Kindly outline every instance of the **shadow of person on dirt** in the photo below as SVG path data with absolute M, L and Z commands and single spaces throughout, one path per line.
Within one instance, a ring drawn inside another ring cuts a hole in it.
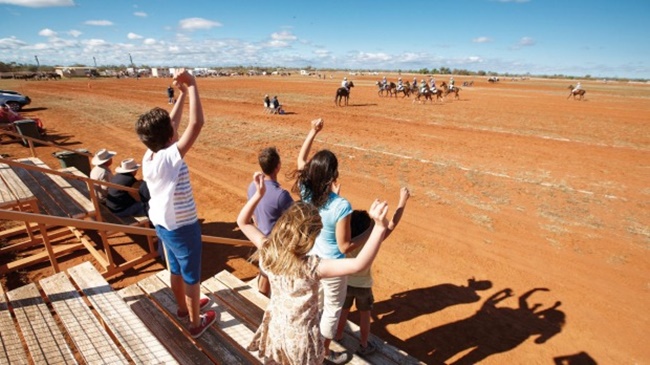
M 239 230 L 235 222 L 212 222 L 206 223 L 201 219 L 201 227 L 202 235 L 245 240 L 246 244 L 209 243 L 203 242 L 201 277 L 203 281 L 211 277 L 224 270 L 232 271 L 235 269 L 228 265 L 228 261 L 232 259 L 242 258 L 245 260 L 251 256 L 255 248 Z
M 492 285 L 491 281 L 469 278 L 466 286 L 448 283 L 429 287 L 416 289 L 394 294 L 390 299 L 380 302 L 374 303 L 371 313 L 373 319 L 372 332 L 391 343 L 397 344 L 402 341 L 390 334 L 387 329 L 391 324 L 404 323 L 423 315 L 430 314 L 454 305 L 478 302 L 480 298 L 476 291 L 491 289 Z
M 519 297 L 519 304 L 518 308 L 496 307 L 497 304 L 505 299 L 513 296 L 512 289 L 505 289 L 496 293 L 486 300 L 476 314 L 471 317 L 437 327 L 408 339 L 407 343 L 427 344 L 427 357 L 419 358 L 429 364 L 444 364 L 458 354 L 471 349 L 468 353 L 449 365 L 466 365 L 478 363 L 491 355 L 511 350 L 518 346 L 532 336 L 539 336 L 533 341 L 537 344 L 541 344 L 560 332 L 565 323 L 565 313 L 557 309 L 562 304 L 559 300 L 551 307 L 538 311 L 542 304 L 538 303 L 531 306 L 526 302 L 532 294 L 539 291 L 550 291 L 545 288 L 533 288 Z

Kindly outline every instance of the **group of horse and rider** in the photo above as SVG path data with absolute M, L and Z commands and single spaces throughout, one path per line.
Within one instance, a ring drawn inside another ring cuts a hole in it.
M 384 78 L 376 83 L 379 89 L 378 93 L 381 97 L 385 94 L 392 96 L 396 96 L 401 92 L 404 97 L 408 97 L 413 93 L 418 101 L 419 101 L 422 96 L 426 100 L 433 100 L 434 95 L 437 101 L 439 99 L 444 100 L 443 96 L 453 93 L 455 98 L 458 99 L 460 88 L 455 85 L 455 81 L 453 76 L 450 77 L 449 84 L 443 81 L 440 85 L 436 85 L 436 81 L 433 76 L 429 76 L 428 82 L 423 79 L 418 83 L 417 77 L 414 77 L 412 84 L 408 80 L 403 82 L 402 77 L 398 78 L 397 84 L 388 81 L 385 76 Z

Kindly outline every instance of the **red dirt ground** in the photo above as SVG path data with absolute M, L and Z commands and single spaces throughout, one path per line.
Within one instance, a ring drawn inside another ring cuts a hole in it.
M 380 77 L 349 77 L 355 84 L 348 107 L 335 107 L 333 99 L 343 73 L 324 80 L 300 76 L 198 79 L 207 123 L 199 140 L 187 157 L 204 234 L 240 238 L 234 220 L 245 199 L 245 189 L 256 167 L 256 152 L 267 145 L 277 145 L 284 159 L 283 172 L 290 172 L 311 120 L 322 116 L 326 124 L 313 149 L 329 148 L 339 156 L 342 193 L 358 209 L 366 209 L 376 196 L 396 205 L 400 186 L 408 186 L 413 193 L 396 233 L 387 240 L 373 267 L 376 302 L 372 332 L 428 363 L 539 364 L 650 364 L 650 351 L 644 338 L 649 334 L 650 249 L 650 86 L 622 83 L 584 82 L 586 101 L 567 100 L 569 82 L 556 80 L 502 81 L 493 85 L 480 78 L 460 91 L 460 99 L 433 104 L 413 104 L 411 99 L 378 97 L 374 82 Z M 132 128 L 138 115 L 155 106 L 168 108 L 165 92 L 169 79 L 100 79 L 39 82 L 0 81 L 0 87 L 24 92 L 34 100 L 24 114 L 39 117 L 45 122 L 50 138 L 69 147 L 95 150 L 106 147 L 119 152 L 116 158 L 141 157 L 144 151 Z M 257 269 L 247 261 L 251 247 L 205 244 L 204 279 L 226 268 L 242 279 L 254 278 Z M 111 279 L 117 289 L 161 268 L 156 263 Z M 262 113 L 263 94 L 277 94 L 289 114 L 269 115 Z M 59 166 L 52 147 L 38 147 L 38 155 L 51 167 Z M 25 158 L 29 151 L 15 143 L 0 146 L 2 153 Z M 22 273 L 27 281 L 53 273 L 46 264 Z M 86 257 L 77 255 L 61 263 L 63 269 Z M 288 188 L 292 183 L 282 175 L 281 183 Z M 469 79 L 457 78 L 457 85 Z

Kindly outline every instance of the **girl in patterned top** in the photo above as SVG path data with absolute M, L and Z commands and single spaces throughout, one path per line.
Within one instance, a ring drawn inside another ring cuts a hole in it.
M 265 186 L 262 173 L 255 173 L 254 178 L 256 192 L 241 210 L 237 219 L 237 223 L 241 230 L 253 243 L 258 249 L 260 265 L 268 275 L 273 294 L 266 309 L 262 322 L 248 348 L 251 351 L 259 351 L 259 356 L 264 359 L 265 364 L 322 364 L 325 357 L 324 339 L 319 331 L 318 290 L 320 279 L 337 277 L 359 272 L 370 266 L 378 251 L 388 225 L 386 217 L 388 208 L 387 203 L 375 200 L 370 208 L 369 214 L 376 223 L 365 245 L 357 257 L 349 259 L 322 259 L 316 256 L 308 255 L 322 227 L 321 219 L 318 210 L 313 204 L 298 202 L 288 209 L 279 219 L 268 237 L 264 236 L 251 221 L 255 208 L 265 193 Z

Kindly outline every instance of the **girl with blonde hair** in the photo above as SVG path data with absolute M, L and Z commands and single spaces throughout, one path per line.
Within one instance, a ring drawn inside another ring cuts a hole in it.
M 320 279 L 339 277 L 359 272 L 370 266 L 375 257 L 383 240 L 388 224 L 386 217 L 388 207 L 386 202 L 374 201 L 369 210 L 369 215 L 376 222 L 366 243 L 357 257 L 348 259 L 324 259 L 309 254 L 322 227 L 319 211 L 313 204 L 297 202 L 281 216 L 268 237 L 263 235 L 251 220 L 255 208 L 265 193 L 263 174 L 257 172 L 254 176 L 256 192 L 241 210 L 237 219 L 237 223 L 243 233 L 258 249 L 260 265 L 268 275 L 273 294 L 265 311 L 262 322 L 248 347 L 249 351 L 258 351 L 265 364 L 322 364 L 325 358 L 324 338 L 320 333 L 319 325 L 318 292 Z

